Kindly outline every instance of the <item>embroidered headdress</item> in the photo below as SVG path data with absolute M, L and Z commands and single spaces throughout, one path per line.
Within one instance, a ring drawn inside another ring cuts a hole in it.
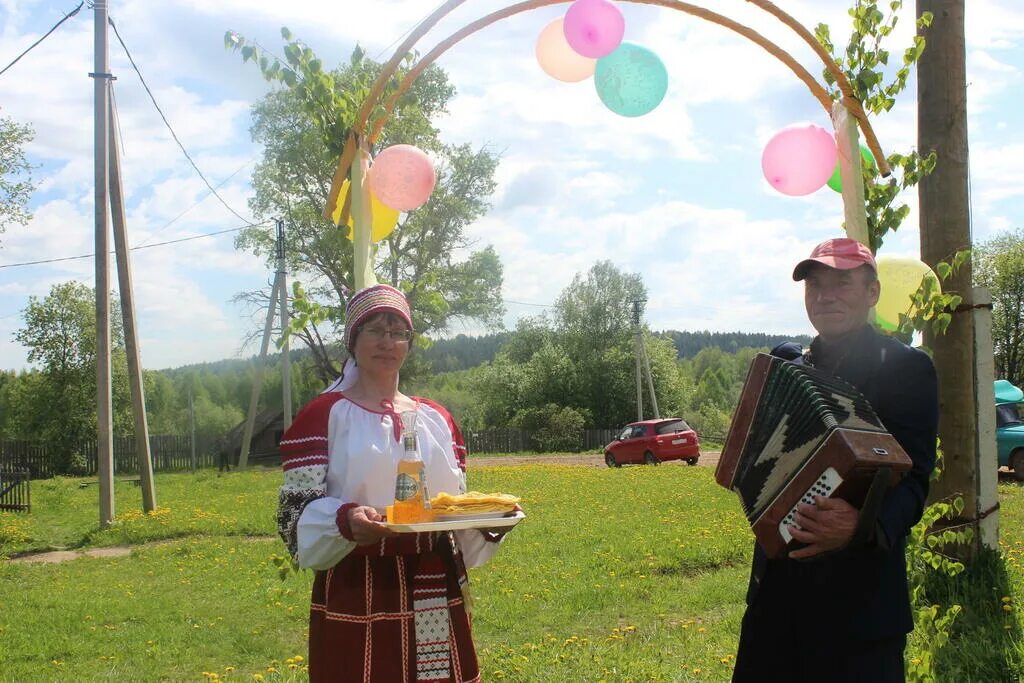
M 346 307 L 346 313 L 344 337 L 345 346 L 349 352 L 353 352 L 358 329 L 361 324 L 371 317 L 381 313 L 391 313 L 401 318 L 412 329 L 411 311 L 408 302 L 402 292 L 395 288 L 385 284 L 378 284 L 358 291 L 349 300 Z

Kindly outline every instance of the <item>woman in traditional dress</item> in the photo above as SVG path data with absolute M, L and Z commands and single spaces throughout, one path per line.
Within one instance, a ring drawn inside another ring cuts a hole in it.
M 280 441 L 285 481 L 280 493 L 278 519 L 280 533 L 301 567 L 315 569 L 309 633 L 309 672 L 311 681 L 382 683 L 422 681 L 472 682 L 480 679 L 464 590 L 467 584 L 466 568 L 482 565 L 495 553 L 500 535 L 475 529 L 443 533 L 396 534 L 383 523 L 382 510 L 394 500 L 396 467 L 403 454 L 400 414 L 416 411 L 418 441 L 430 493 L 465 493 L 465 449 L 458 428 L 444 407 L 425 399 L 406 396 L 398 391 L 400 369 L 408 353 L 413 334 L 409 304 L 401 292 L 384 284 L 357 291 L 347 305 L 344 341 L 351 355 L 342 378 L 304 407 Z

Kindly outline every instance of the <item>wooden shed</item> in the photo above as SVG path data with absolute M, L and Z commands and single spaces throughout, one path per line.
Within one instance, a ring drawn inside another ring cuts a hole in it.
M 250 465 L 275 465 L 280 464 L 279 444 L 283 433 L 283 411 L 279 409 L 269 409 L 261 412 L 256 415 L 248 460 Z M 238 463 L 245 426 L 244 420 L 226 433 L 220 453 L 222 461 L 234 466 Z

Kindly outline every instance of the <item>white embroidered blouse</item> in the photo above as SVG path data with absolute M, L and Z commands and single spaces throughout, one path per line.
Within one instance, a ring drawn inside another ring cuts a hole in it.
M 336 523 L 336 514 L 341 505 L 348 503 L 373 506 L 382 511 L 393 502 L 397 464 L 403 456 L 398 415 L 386 405 L 378 411 L 365 408 L 350 401 L 341 392 L 329 391 L 312 400 L 299 414 L 281 441 L 282 458 L 285 480 L 281 490 L 278 519 L 280 531 L 302 568 L 327 569 L 333 567 L 356 547 L 355 543 L 342 537 Z M 466 479 L 454 449 L 462 444 L 455 444 L 448 414 L 423 401 L 417 403 L 417 434 L 429 494 L 433 496 L 440 492 L 461 493 L 466 492 Z M 494 554 L 499 544 L 486 541 L 480 531 L 471 529 L 454 532 L 467 567 L 481 566 Z

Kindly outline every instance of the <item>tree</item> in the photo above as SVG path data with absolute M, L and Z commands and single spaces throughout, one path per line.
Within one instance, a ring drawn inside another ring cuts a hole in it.
M 542 433 L 542 440 L 549 445 L 558 443 L 556 434 L 564 426 L 581 421 L 586 427 L 617 427 L 635 418 L 635 352 L 630 301 L 645 299 L 646 292 L 640 275 L 619 271 L 610 261 L 597 262 L 586 274 L 578 274 L 558 298 L 553 315 L 524 319 L 492 362 L 470 372 L 467 382 L 479 402 L 470 412 L 475 427 L 523 427 Z M 682 372 L 671 337 L 655 336 L 643 331 L 658 402 L 665 414 L 680 414 L 688 406 L 693 384 Z
M 1024 230 L 1020 229 L 998 235 L 976 247 L 974 251 L 975 265 L 974 275 L 976 283 L 980 286 L 988 288 L 992 295 L 993 310 L 992 329 L 997 375 L 1019 385 L 1024 381 Z
M 225 44 L 242 51 L 243 58 L 256 60 L 267 79 L 282 82 L 287 88 L 270 93 L 253 108 L 252 138 L 264 146 L 264 156 L 253 175 L 256 196 L 251 202 L 252 211 L 261 218 L 284 217 L 287 227 L 286 254 L 290 270 L 304 279 L 306 287 L 297 289 L 295 334 L 313 350 L 319 372 L 325 381 L 337 375 L 341 353 L 337 343 L 344 318 L 344 301 L 353 284 L 353 251 L 345 226 L 338 228 L 321 216 L 341 149 L 368 87 L 381 68 L 357 47 L 349 63 L 326 73 L 310 48 L 294 40 L 284 28 L 286 64 L 270 60 L 236 34 L 228 33 Z M 488 150 L 442 144 L 431 120 L 443 112 L 454 92 L 444 71 L 434 65 L 426 70 L 402 99 L 371 153 L 396 143 L 414 144 L 437 157 L 438 183 L 428 203 L 405 216 L 396 230 L 379 245 L 374 265 L 378 278 L 401 289 L 410 300 L 415 328 L 423 334 L 444 330 L 452 319 L 472 318 L 497 327 L 503 312 L 501 297 L 502 269 L 497 254 L 490 246 L 473 252 L 464 228 L 487 212 L 487 199 L 493 191 L 497 157 Z M 253 226 L 242 233 L 236 244 L 274 262 L 274 232 Z M 266 295 L 249 295 L 250 300 L 265 301 Z
M 575 360 L 581 380 L 579 404 L 587 409 L 597 427 L 615 426 L 635 417 L 634 341 L 632 335 L 632 302 L 646 299 L 646 289 L 639 274 L 621 272 L 611 261 L 598 261 L 585 275 L 577 274 L 555 302 L 553 325 L 558 339 L 568 355 Z M 648 350 L 652 358 L 652 375 L 656 374 L 654 356 L 648 342 Z
M 28 162 L 24 153 L 24 146 L 33 139 L 34 133 L 30 126 L 22 125 L 7 117 L 1 117 L 0 122 L 0 233 L 10 224 L 25 224 L 31 216 L 26 207 L 28 200 L 35 188 L 30 175 L 32 167 Z
M 618 270 L 611 261 L 598 261 L 584 276 L 577 274 L 570 285 L 560 294 L 555 304 L 554 324 L 557 330 L 574 350 L 584 351 L 587 347 L 613 345 L 629 338 L 632 330 L 632 301 L 646 300 L 646 289 L 640 275 L 636 273 L 624 273 Z
M 96 334 L 94 289 L 74 281 L 54 285 L 45 298 L 30 297 L 28 305 L 22 312 L 23 327 L 16 331 L 15 339 L 28 348 L 28 361 L 39 365 L 40 371 L 29 375 L 29 382 L 19 406 L 19 425 L 23 438 L 42 441 L 55 453 L 55 464 L 64 471 L 74 470 L 74 458 L 82 456 L 74 446 L 95 437 L 97 428 L 96 405 Z M 112 377 L 115 433 L 131 434 L 133 430 L 127 375 L 127 365 L 120 316 L 111 316 Z M 115 298 L 111 309 L 120 310 Z

